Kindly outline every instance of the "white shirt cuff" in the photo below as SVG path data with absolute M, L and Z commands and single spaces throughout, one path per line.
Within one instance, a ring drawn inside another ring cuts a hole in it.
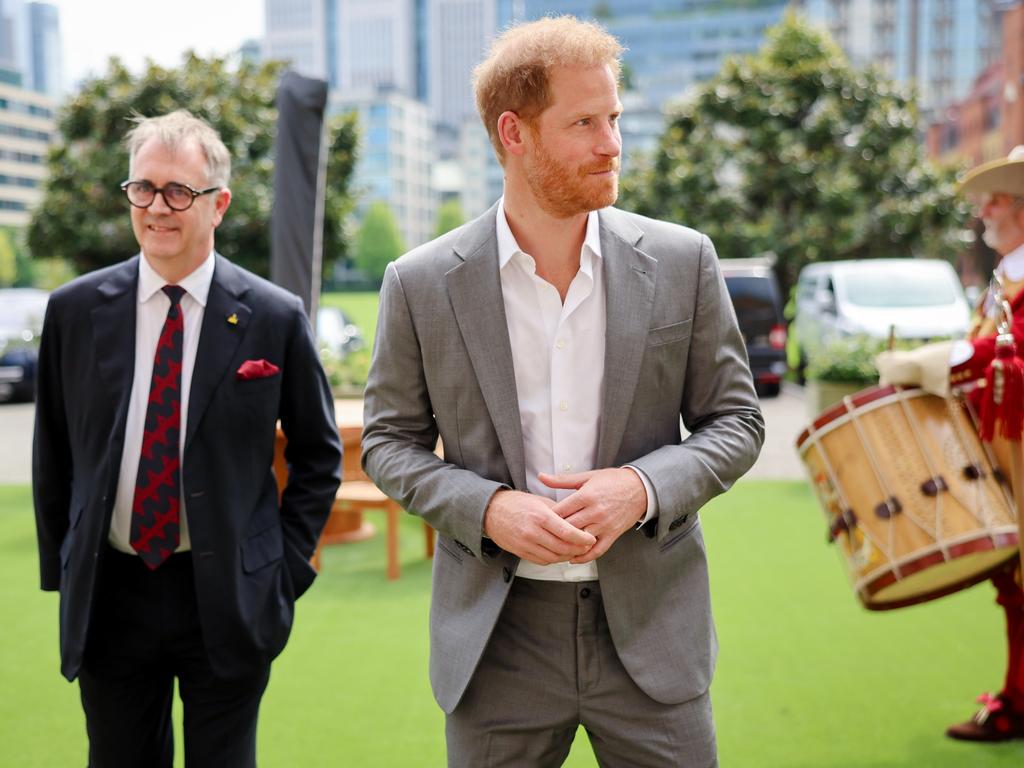
M 652 484 L 644 472 L 635 466 L 626 464 L 625 467 L 632 470 L 638 475 L 644 486 L 646 494 L 647 503 L 645 515 L 637 524 L 637 529 L 658 515 L 656 496 Z

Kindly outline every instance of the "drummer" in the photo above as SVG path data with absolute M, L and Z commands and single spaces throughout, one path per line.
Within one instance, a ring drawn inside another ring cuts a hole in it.
M 961 386 L 984 377 L 986 368 L 994 358 L 997 315 L 993 294 L 1001 290 L 1013 313 L 1013 331 L 1019 355 L 1024 356 L 1024 144 L 1012 150 L 1007 158 L 985 164 L 968 173 L 961 187 L 965 193 L 979 200 L 979 215 L 984 224 L 983 240 L 1000 255 L 989 289 L 978 304 L 968 340 L 930 344 L 909 352 L 883 352 L 876 361 L 882 383 L 915 384 L 943 397 L 949 394 L 950 384 Z M 953 739 L 988 742 L 1024 739 L 1024 592 L 1021 587 L 1020 560 L 1015 557 L 1010 565 L 991 578 L 997 594 L 996 601 L 1005 610 L 1008 645 L 1008 661 L 1004 686 L 997 695 L 983 694 L 978 698 L 983 707 L 969 721 L 950 726 L 945 733 Z

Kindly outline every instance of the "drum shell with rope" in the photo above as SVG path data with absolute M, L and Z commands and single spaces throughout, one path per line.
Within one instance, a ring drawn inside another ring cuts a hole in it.
M 999 467 L 999 448 L 981 443 L 970 408 L 958 399 L 944 399 L 915 388 L 891 386 L 865 389 L 822 413 L 798 438 L 797 449 L 806 467 L 828 525 L 829 536 L 840 551 L 854 592 L 870 610 L 885 610 L 912 605 L 941 597 L 980 582 L 1017 555 L 1018 531 L 1007 471 Z

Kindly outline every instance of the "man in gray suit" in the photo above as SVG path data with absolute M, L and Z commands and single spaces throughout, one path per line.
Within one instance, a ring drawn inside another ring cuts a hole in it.
M 391 263 L 384 279 L 375 352 L 365 399 L 364 466 L 378 486 L 441 533 L 433 576 L 430 674 L 435 696 L 445 713 L 449 766 L 556 766 L 563 762 L 579 724 L 585 727 L 602 766 L 711 766 L 717 763 L 709 690 L 716 652 L 704 545 L 697 510 L 726 489 L 755 462 L 764 428 L 739 331 L 710 240 L 692 230 L 615 210 L 619 156 L 619 43 L 598 27 L 565 17 L 521 25 L 503 33 L 475 74 L 478 108 L 505 171 L 505 197 L 483 216 Z M 433 452 L 440 435 L 445 459 Z M 690 435 L 681 439 L 680 415 Z

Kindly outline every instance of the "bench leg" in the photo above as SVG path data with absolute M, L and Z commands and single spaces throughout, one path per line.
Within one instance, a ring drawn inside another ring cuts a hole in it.
M 397 580 L 400 576 L 399 545 L 399 539 L 398 534 L 400 509 L 397 504 L 389 503 L 386 508 L 386 538 L 387 560 L 387 580 Z
M 423 523 L 425 539 L 425 550 L 427 559 L 432 559 L 434 555 L 435 545 L 435 532 L 433 528 L 425 522 Z

